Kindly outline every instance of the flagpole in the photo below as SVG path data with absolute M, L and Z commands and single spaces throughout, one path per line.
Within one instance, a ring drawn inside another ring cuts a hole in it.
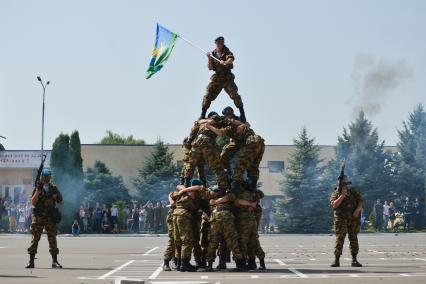
M 190 45 L 197 49 L 198 49 L 204 53 L 205 54 L 207 54 L 207 51 L 195 44 L 185 38 L 180 35 L 177 36 L 186 42 Z M 210 53 L 210 57 L 219 62 L 220 62 L 220 60 L 212 55 Z

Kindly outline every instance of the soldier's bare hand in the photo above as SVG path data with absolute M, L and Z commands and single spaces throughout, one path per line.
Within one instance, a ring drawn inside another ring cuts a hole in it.
M 343 188 L 342 189 L 341 195 L 342 194 L 345 198 L 347 196 L 348 192 L 346 187 L 345 187 Z
M 353 214 L 353 218 L 355 219 L 358 219 L 360 215 L 361 211 L 361 210 L 357 208 L 357 210 L 356 208 Z

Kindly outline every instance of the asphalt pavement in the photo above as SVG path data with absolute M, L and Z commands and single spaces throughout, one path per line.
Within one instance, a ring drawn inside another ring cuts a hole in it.
M 201 272 L 192 273 L 184 272 L 163 272 L 161 268 L 163 251 L 167 240 L 164 236 L 85 236 L 77 237 L 63 236 L 57 237 L 60 251 L 59 260 L 64 267 L 60 270 L 50 268 L 51 263 L 46 235 L 43 235 L 37 256 L 35 269 L 24 269 L 29 257 L 25 251 L 30 239 L 30 235 L 0 235 L 0 283 L 117 283 L 124 279 L 143 280 L 147 283 L 166 284 L 182 284 L 235 283 L 239 284 L 260 283 L 264 284 L 277 282 L 284 283 L 380 283 L 384 282 L 397 284 L 426 283 L 426 233 L 409 233 L 407 234 L 363 234 L 359 235 L 360 245 L 359 261 L 365 266 L 360 268 L 353 268 L 349 265 L 351 261 L 347 243 L 345 246 L 340 268 L 328 267 L 333 259 L 334 235 L 283 235 L 261 236 L 261 243 L 266 253 L 267 272 L 252 271 L 241 273 L 232 272 L 233 264 L 228 265 L 229 271 Z

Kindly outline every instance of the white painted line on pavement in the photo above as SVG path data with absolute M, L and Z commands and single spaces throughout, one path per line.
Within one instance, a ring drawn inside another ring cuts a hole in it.
M 349 274 L 350 277 L 361 277 L 357 274 Z
M 127 262 L 118 267 L 103 275 L 97 278 L 100 279 L 98 280 L 104 279 L 108 277 L 118 271 L 129 265 L 135 261 L 136 260 L 131 260 Z
M 349 258 L 344 258 L 344 260 L 348 261 L 352 260 Z
M 210 277 L 208 276 L 200 276 L 200 279 L 208 279 Z
M 143 256 L 145 256 L 149 255 L 149 254 L 159 248 L 157 247 L 155 247 L 151 249 L 144 253 Z
M 279 259 L 274 259 L 274 261 L 280 265 L 285 266 L 286 264 L 282 261 Z
M 403 273 L 398 275 L 400 275 L 401 276 L 408 277 L 411 275 Z
M 257 275 L 251 275 L 250 277 L 253 279 L 257 279 L 260 277 Z
M 287 269 L 292 272 L 301 278 L 308 278 L 308 276 L 302 273 L 296 269 L 291 268 Z
M 149 279 L 156 279 L 158 277 L 162 270 L 162 265 L 160 265 L 151 275 L 150 277 L 149 275 Z
M 426 261 L 426 259 L 422 258 L 414 258 L 417 260 Z

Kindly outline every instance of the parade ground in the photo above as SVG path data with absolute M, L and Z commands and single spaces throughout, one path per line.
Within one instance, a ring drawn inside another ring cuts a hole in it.
M 361 268 L 350 268 L 350 258 L 346 244 L 340 268 L 330 268 L 329 265 L 333 259 L 333 251 L 334 235 L 282 235 L 262 236 L 261 241 L 267 255 L 266 263 L 268 270 L 264 272 L 253 271 L 241 273 L 226 271 L 208 273 L 204 272 L 191 273 L 185 272 L 163 272 L 161 268 L 163 251 L 166 240 L 165 236 L 85 236 L 77 237 L 63 236 L 57 237 L 60 250 L 59 261 L 65 268 L 61 270 L 54 270 L 50 268 L 51 261 L 46 236 L 43 235 L 37 256 L 35 269 L 24 269 L 28 259 L 26 248 L 30 239 L 30 235 L 0 235 L 0 283 L 121 283 L 126 279 L 143 280 L 147 283 L 165 284 L 252 283 L 357 283 L 379 283 L 384 280 L 388 283 L 426 283 L 426 234 L 420 233 L 411 234 L 361 234 L 359 261 L 365 266 Z M 228 268 L 234 267 L 232 263 Z

